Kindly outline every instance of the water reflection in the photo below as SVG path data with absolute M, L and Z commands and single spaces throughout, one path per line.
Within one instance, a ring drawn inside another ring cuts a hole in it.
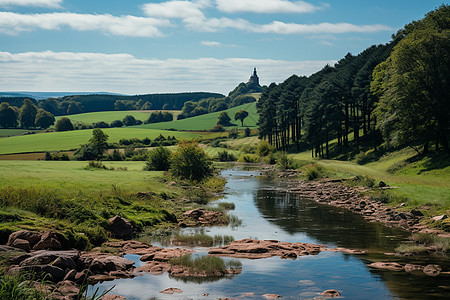
M 315 256 L 305 256 L 292 260 L 282 260 L 278 257 L 256 260 L 240 259 L 242 266 L 242 273 L 236 276 L 208 282 L 170 277 L 167 273 L 157 276 L 148 274 L 132 279 L 118 280 L 97 285 L 103 289 L 116 285 L 112 293 L 122 295 L 130 299 L 149 299 L 153 297 L 160 299 L 215 299 L 221 297 L 239 297 L 246 293 L 254 293 L 258 298 L 267 293 L 281 294 L 284 299 L 313 299 L 318 297 L 318 293 L 328 289 L 336 289 L 342 292 L 343 297 L 349 299 L 374 299 L 409 298 L 413 299 L 450 298 L 450 292 L 444 288 L 449 285 L 449 278 L 442 276 L 435 278 L 423 275 L 417 276 L 402 272 L 388 272 L 369 269 L 366 265 L 373 260 L 393 260 L 383 252 L 392 252 L 399 242 L 405 239 L 408 234 L 401 230 L 389 228 L 377 223 L 368 223 L 360 216 L 341 209 L 319 204 L 282 191 L 287 185 L 283 182 L 257 177 L 258 173 L 224 171 L 228 180 L 226 194 L 221 201 L 234 203 L 236 207 L 233 212 L 242 222 L 242 226 L 233 229 L 229 227 L 214 227 L 205 229 L 204 233 L 213 236 L 217 234 L 233 236 L 236 240 L 244 238 L 275 239 L 290 242 L 309 242 L 349 248 L 369 249 L 370 253 L 365 256 L 354 256 L 341 253 L 322 252 Z M 163 295 L 158 292 L 170 287 L 183 289 L 183 294 L 171 295 Z M 447 261 L 437 260 L 444 270 L 450 269 Z M 207 249 L 195 248 L 203 254 Z M 197 229 L 185 229 L 187 234 Z M 409 261 L 403 258 L 394 259 Z

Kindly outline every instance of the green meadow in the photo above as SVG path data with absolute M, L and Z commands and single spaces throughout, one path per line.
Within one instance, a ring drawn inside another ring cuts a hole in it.
M 136 120 L 146 121 L 150 115 L 154 111 L 150 110 L 148 111 L 108 111 L 87 113 L 77 114 L 65 116 L 60 116 L 56 118 L 57 120 L 63 117 L 67 117 L 73 122 L 78 123 L 82 123 L 91 124 L 102 121 L 110 123 L 116 120 L 123 120 L 125 116 L 130 115 L 134 116 Z M 175 119 L 182 111 L 166 111 L 173 114 Z M 161 110 L 164 112 L 165 110 Z
M 92 130 L 75 130 L 77 131 L 43 133 L 9 137 L 0 139 L 0 154 L 23 153 L 33 152 L 56 151 L 76 149 L 82 144 L 87 144 L 92 135 Z M 111 128 L 102 129 L 109 137 L 108 142 L 112 143 L 124 138 L 143 138 L 147 137 L 153 139 L 161 134 L 166 137 L 169 135 L 174 136 L 178 139 L 190 139 L 199 137 L 199 134 L 190 132 L 172 131 L 167 131 L 155 129 L 151 129 L 138 126 L 133 127 Z
M 216 112 L 207 114 L 189 118 L 181 120 L 176 120 L 169 122 L 165 122 L 152 124 L 140 125 L 144 128 L 161 129 L 170 129 L 183 130 L 198 131 L 207 130 L 213 128 L 216 124 L 218 116 L 222 112 Z M 247 127 L 252 128 L 250 129 L 257 128 L 257 123 L 258 117 L 256 107 L 256 102 L 252 102 L 225 110 L 233 121 L 230 121 L 238 126 L 229 127 L 228 129 L 232 128 L 243 129 Z M 244 121 L 244 127 L 241 126 L 240 120 L 234 121 L 234 113 L 240 110 L 248 111 L 249 115 Z

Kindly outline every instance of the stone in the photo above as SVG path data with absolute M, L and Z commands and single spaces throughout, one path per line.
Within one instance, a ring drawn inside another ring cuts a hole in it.
M 74 269 L 73 269 L 68 272 L 67 273 L 63 279 L 63 281 L 75 281 L 75 277 L 77 273 L 78 272 Z
M 414 209 L 410 211 L 411 214 L 417 217 L 422 217 L 424 216 L 422 212 L 418 210 Z
M 55 266 L 59 267 L 62 269 L 76 269 L 77 267 L 77 265 L 72 258 L 68 257 L 63 257 L 61 256 L 55 259 L 51 264 Z
M 30 252 L 31 248 L 29 241 L 20 238 L 15 238 L 11 244 L 11 248 L 12 247 L 16 248 L 21 249 L 27 252 Z
M 442 221 L 448 218 L 448 216 L 444 214 L 445 215 L 436 216 L 432 218 L 432 220 L 437 221 Z
M 405 271 L 411 273 L 416 271 L 420 271 L 422 272 L 424 268 L 424 266 L 411 264 L 406 264 L 404 268 Z
M 27 266 L 40 265 L 49 264 L 57 260 L 59 257 L 64 258 L 64 261 L 71 260 L 75 262 L 79 259 L 79 255 L 78 251 L 74 250 L 58 251 L 52 251 L 43 250 L 34 252 L 32 256 L 26 259 L 20 263 L 20 266 Z M 64 265 L 64 267 L 71 266 L 75 266 L 72 264 Z
M 341 293 L 339 291 L 332 289 L 328 290 L 326 290 L 321 293 L 318 293 L 321 295 L 325 297 L 330 298 L 340 297 L 341 295 Z
M 374 263 L 367 265 L 370 267 L 380 269 L 395 271 L 401 271 L 405 268 L 399 264 L 394 262 L 374 262 Z
M 131 236 L 134 232 L 133 227 L 130 222 L 126 219 L 119 216 L 115 216 L 115 217 L 109 219 L 110 226 L 109 229 L 114 236 L 114 237 L 118 238 L 122 238 Z
M 176 288 L 167 288 L 167 289 L 160 291 L 160 293 L 167 294 L 181 293 L 184 292 L 180 289 Z
M 56 234 L 52 232 L 46 232 L 42 234 L 40 241 L 33 246 L 33 250 L 58 250 L 62 249 L 61 245 L 58 239 Z
M 79 292 L 80 294 L 80 289 L 76 283 L 66 280 L 68 281 L 62 281 L 57 284 L 55 290 L 64 296 L 68 296 L 70 298 L 78 296 Z
M 378 187 L 386 187 L 387 185 L 384 181 L 380 181 L 378 185 Z
M 442 270 L 441 266 L 437 265 L 428 265 L 424 267 L 423 271 L 426 275 L 436 277 L 434 276 L 438 276 L 441 272 Z
M 65 276 L 65 271 L 60 268 L 54 266 L 48 265 L 32 265 L 30 266 L 20 266 L 12 267 L 8 272 L 12 275 L 18 275 L 22 273 L 33 273 L 40 276 L 46 280 L 50 280 L 54 282 L 57 282 L 62 281 Z
M 268 299 L 277 299 L 281 298 L 281 296 L 277 294 L 266 294 L 262 295 L 263 298 Z
M 106 256 L 100 256 L 94 259 L 91 264 L 90 267 L 91 271 L 96 272 L 107 272 L 121 270 L 127 270 L 131 268 L 134 264 L 134 262 L 128 259 L 116 256 L 113 256 L 110 255 Z
M 116 295 L 112 295 L 106 294 L 108 295 L 103 296 L 101 300 L 126 300 L 126 298 L 122 296 Z
M 29 242 L 31 248 L 37 243 L 39 242 L 41 238 L 41 234 L 37 232 L 25 230 L 22 230 L 11 233 L 8 239 L 7 246 L 11 246 L 15 239 L 20 239 L 25 240 Z

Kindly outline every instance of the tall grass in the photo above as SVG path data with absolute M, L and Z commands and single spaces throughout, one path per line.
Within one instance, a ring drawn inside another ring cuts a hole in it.
M 242 264 L 237 260 L 231 260 L 226 262 L 222 259 L 218 257 L 212 256 L 204 256 L 192 258 L 192 255 L 185 255 L 180 257 L 171 259 L 169 261 L 170 264 L 175 265 L 179 265 L 184 266 L 188 268 L 193 271 L 204 272 L 208 275 L 212 276 L 218 274 L 216 273 L 226 274 L 226 268 L 238 269 L 242 269 Z

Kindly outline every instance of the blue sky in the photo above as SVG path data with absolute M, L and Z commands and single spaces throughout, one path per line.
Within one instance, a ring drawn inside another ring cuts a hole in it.
M 351 1 L 347 0 L 301 1 L 275 0 L 247 0 L 137 1 L 71 0 L 0 0 L 0 91 L 112 92 L 130 94 L 193 91 L 206 91 L 226 93 L 232 89 L 240 82 L 248 80 L 253 68 L 257 66 L 262 84 L 280 83 L 293 74 L 308 75 L 319 70 L 327 63 L 332 64 L 348 53 L 357 54 L 372 45 L 389 42 L 391 35 L 410 21 L 423 18 L 427 12 L 446 2 L 430 0 Z

